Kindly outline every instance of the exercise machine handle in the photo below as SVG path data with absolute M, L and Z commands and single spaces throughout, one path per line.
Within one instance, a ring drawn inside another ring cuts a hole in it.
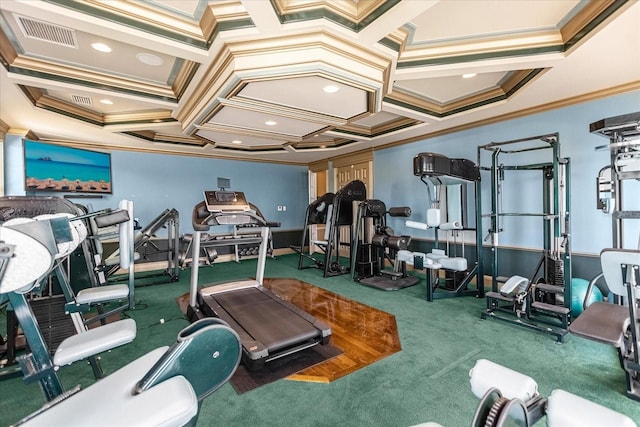
M 412 213 L 412 211 L 410 207 L 391 207 L 388 212 L 390 216 L 395 217 L 410 217 Z

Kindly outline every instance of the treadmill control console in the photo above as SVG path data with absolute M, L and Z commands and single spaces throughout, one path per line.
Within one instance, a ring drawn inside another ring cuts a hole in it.
M 208 212 L 223 212 L 227 211 L 236 212 L 246 212 L 251 210 L 250 206 L 242 192 L 226 191 L 204 191 L 205 202 Z

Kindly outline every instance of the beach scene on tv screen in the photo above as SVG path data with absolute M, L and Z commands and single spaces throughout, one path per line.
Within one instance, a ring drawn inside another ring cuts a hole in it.
M 29 141 L 25 141 L 25 161 L 26 191 L 59 191 L 111 193 L 111 182 L 110 159 L 109 154 Z

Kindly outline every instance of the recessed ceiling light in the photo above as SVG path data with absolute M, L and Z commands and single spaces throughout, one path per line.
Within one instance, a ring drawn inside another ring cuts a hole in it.
M 92 43 L 91 46 L 94 49 L 101 52 L 108 53 L 112 51 L 112 49 L 107 45 L 103 43 Z
M 465 73 L 467 74 L 463 74 L 462 77 L 466 79 L 475 77 L 478 74 L 476 73 Z
M 242 141 L 240 140 L 232 140 L 231 142 L 234 144 L 242 144 Z
M 274 126 L 278 123 L 272 120 L 269 120 L 265 122 L 266 125 L 270 126 Z
M 108 105 L 113 105 L 113 101 L 112 101 L 108 99 L 103 99 L 99 101 L 101 102 L 100 103 Z
M 326 93 L 335 93 L 339 91 L 339 87 L 335 85 L 328 85 L 324 87 L 323 90 Z
M 139 53 L 135 56 L 139 61 L 147 65 L 155 66 L 159 66 L 163 64 L 164 63 L 163 59 L 156 55 L 148 53 Z

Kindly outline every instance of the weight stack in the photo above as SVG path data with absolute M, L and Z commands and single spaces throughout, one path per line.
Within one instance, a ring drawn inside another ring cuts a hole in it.
M 468 272 L 464 271 L 455 271 L 445 270 L 445 288 L 448 290 L 455 290 L 466 277 Z
M 377 262 L 373 259 L 372 248 L 371 244 L 360 244 L 356 256 L 357 256 L 356 271 L 359 278 L 366 278 L 378 275 L 379 274 L 379 270 L 377 266 Z
M 545 279 L 546 283 L 551 284 L 557 286 L 564 286 L 564 267 L 562 259 L 555 258 L 547 254 L 545 260 L 546 270 L 546 274 Z
M 41 333 L 44 339 L 50 354 L 53 354 L 64 339 L 76 334 L 76 330 L 70 315 L 65 313 L 66 298 L 62 295 L 53 296 L 33 299 L 29 303 L 38 323 Z

